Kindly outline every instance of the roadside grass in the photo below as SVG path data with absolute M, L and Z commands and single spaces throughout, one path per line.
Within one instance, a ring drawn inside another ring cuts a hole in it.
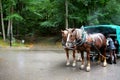
M 27 44 L 22 44 L 21 42 L 13 41 L 12 43 L 12 47 L 27 47 L 29 45 Z M 8 40 L 4 41 L 4 40 L 0 38 L 0 47 L 5 47 L 3 48 L 8 47 L 10 46 L 10 42 Z
M 43 48 L 61 48 L 62 47 L 60 39 L 59 42 L 56 37 L 38 37 L 37 41 L 26 43 L 28 42 L 22 43 L 22 41 L 14 39 L 13 39 L 12 43 L 12 47 L 30 47 L 31 48 L 37 45 L 38 47 Z M 10 41 L 9 40 L 3 41 L 3 40 L 0 36 L 0 47 L 7 48 L 5 47 L 10 47 Z
M 5 47 L 9 46 L 9 44 L 1 39 L 0 40 L 0 47 Z
M 51 47 L 49 46 L 55 47 L 59 47 L 57 48 L 61 47 L 61 42 L 59 38 L 55 36 L 56 37 L 39 37 L 37 41 L 38 42 L 33 43 L 36 45 L 38 45 L 44 47 Z

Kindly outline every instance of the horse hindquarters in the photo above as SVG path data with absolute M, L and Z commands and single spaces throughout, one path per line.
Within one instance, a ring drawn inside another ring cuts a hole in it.
M 105 36 L 102 34 L 99 35 L 102 41 L 101 45 L 102 43 L 102 45 L 100 49 L 101 55 L 103 61 L 103 65 L 104 67 L 107 66 L 106 57 L 106 50 L 107 46 L 106 41 L 107 43 Z

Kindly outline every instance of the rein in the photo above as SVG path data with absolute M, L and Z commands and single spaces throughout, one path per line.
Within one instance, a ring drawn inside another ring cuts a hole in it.
M 63 47 L 68 49 L 71 50 L 75 50 L 74 45 L 77 43 L 73 42 L 67 42 L 67 43 L 71 43 L 73 46 L 68 48 L 68 46 L 67 48 L 65 44 L 66 44 L 66 41 L 62 39 L 62 45 Z
M 103 58 L 107 58 L 105 56 L 101 54 L 100 50 L 94 45 L 93 44 L 94 47 Z

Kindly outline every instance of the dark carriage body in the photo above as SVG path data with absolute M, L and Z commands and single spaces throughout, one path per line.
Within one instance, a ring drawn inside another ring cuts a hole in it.
M 85 26 L 85 30 L 89 33 L 101 33 L 105 35 L 106 37 L 108 33 L 109 34 L 110 34 L 112 38 L 116 38 L 118 41 L 120 45 L 120 26 L 116 25 L 95 25 L 93 26 Z
M 120 45 L 120 26 L 116 25 L 95 25 L 91 26 L 86 26 L 84 27 L 85 31 L 86 31 L 91 34 L 94 33 L 101 33 L 105 35 L 106 37 L 109 33 L 111 37 L 114 41 L 116 39 L 118 41 L 118 45 Z M 118 57 L 120 57 L 120 46 L 118 46 L 117 49 L 118 49 L 117 54 Z M 91 55 L 95 54 L 94 53 L 93 51 Z

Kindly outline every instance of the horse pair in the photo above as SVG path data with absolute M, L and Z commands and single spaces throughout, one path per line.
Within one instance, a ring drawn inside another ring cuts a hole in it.
M 85 66 L 84 56 L 84 52 L 88 53 L 87 54 L 87 60 L 86 71 L 90 71 L 91 67 L 89 66 L 91 66 L 90 61 L 90 51 L 94 51 L 98 52 L 99 59 L 99 63 L 102 58 L 103 62 L 103 66 L 106 66 L 107 65 L 106 58 L 106 39 L 104 35 L 100 33 L 90 34 L 89 34 L 85 31 L 83 27 L 80 29 L 68 29 L 64 30 L 66 31 L 66 37 L 64 33 L 64 36 L 62 31 L 62 36 L 65 41 L 66 39 L 65 43 L 65 47 L 67 48 L 71 48 L 72 45 L 73 50 L 77 50 L 80 51 L 82 59 L 81 65 L 80 67 L 82 70 Z M 73 57 L 74 59 L 75 61 L 75 53 Z
M 69 47 L 66 46 L 66 43 L 68 34 L 68 30 L 61 30 L 62 34 L 62 45 L 66 53 L 67 60 L 66 64 L 67 66 L 70 65 L 69 54 L 70 49 L 72 51 L 73 61 L 72 65 L 73 67 L 76 66 L 76 55 L 75 55 L 77 51 L 78 55 L 78 59 L 77 60 L 81 61 L 81 55 L 78 50 L 75 50 L 75 47 L 73 43 L 69 44 Z

